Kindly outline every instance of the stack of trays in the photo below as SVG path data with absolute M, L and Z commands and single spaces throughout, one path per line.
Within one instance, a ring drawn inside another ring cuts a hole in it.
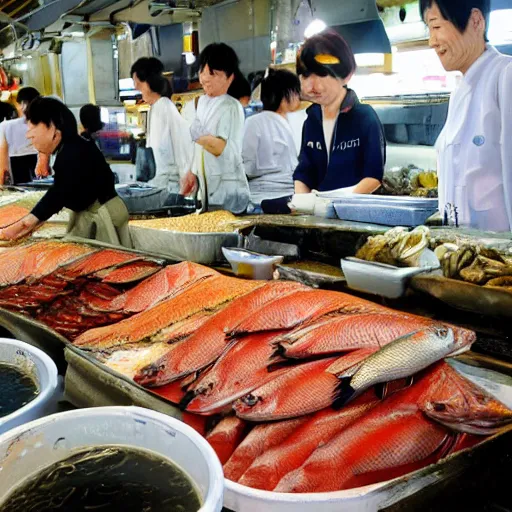
M 428 218 L 436 212 L 438 208 L 438 200 L 435 198 L 420 198 L 404 196 L 379 196 L 371 195 L 353 194 L 353 195 L 341 198 L 333 199 L 334 208 L 338 217 L 342 220 L 379 224 L 391 226 L 404 226 L 413 227 L 424 224 Z

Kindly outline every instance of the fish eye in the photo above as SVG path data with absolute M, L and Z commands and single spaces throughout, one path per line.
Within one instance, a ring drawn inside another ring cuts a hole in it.
M 450 331 L 448 328 L 442 327 L 441 328 L 437 328 L 437 335 L 444 338 L 445 337 L 447 337 Z
M 438 412 L 442 412 L 446 411 L 446 405 L 442 403 L 434 403 L 433 406 L 434 411 Z
M 247 394 L 242 400 L 244 404 L 250 407 L 252 407 L 256 405 L 260 399 L 257 397 L 251 394 Z

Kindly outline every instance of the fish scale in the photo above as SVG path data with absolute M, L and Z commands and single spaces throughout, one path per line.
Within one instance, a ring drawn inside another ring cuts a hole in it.
M 273 343 L 276 333 L 261 333 L 248 336 L 234 343 L 217 361 L 207 375 L 190 389 L 195 395 L 186 407 L 189 412 L 201 414 L 213 414 L 222 410 L 225 406 L 230 404 L 240 397 L 290 369 L 278 370 L 269 373 L 268 367 L 273 351 Z
M 85 349 L 96 350 L 101 350 L 130 343 L 145 342 L 151 342 L 162 330 L 199 312 L 217 309 L 227 302 L 254 289 L 258 283 L 221 276 L 217 276 L 202 282 L 197 283 L 185 292 L 177 296 L 161 302 L 149 309 L 113 325 L 90 330 L 81 335 L 74 341 L 75 345 Z
M 351 377 L 341 376 L 338 396 L 334 405 L 339 407 L 343 405 L 354 396 L 375 384 L 388 382 L 413 375 L 434 363 L 457 352 L 468 350 L 471 344 L 477 338 L 473 332 L 462 328 L 440 327 L 435 325 L 420 330 L 395 340 L 368 357 Z
M 97 301 L 91 306 L 100 311 L 122 311 L 128 313 L 138 313 L 143 311 L 163 300 L 183 291 L 197 282 L 213 276 L 219 276 L 218 272 L 198 264 L 187 262 L 183 262 L 178 264 L 168 266 L 128 291 L 113 300 L 107 301 Z
M 224 464 L 230 457 L 244 437 L 248 427 L 247 426 L 246 422 L 234 416 L 230 416 L 221 420 L 217 426 L 206 436 L 206 438 L 218 456 L 221 464 Z
M 249 317 L 243 320 L 231 330 L 231 335 L 271 330 L 286 329 L 291 329 L 303 323 L 312 321 L 326 315 L 336 313 L 343 313 L 347 314 L 381 312 L 390 311 L 383 307 L 371 302 L 343 293 L 312 289 L 312 290 L 299 291 L 291 296 L 280 298 L 260 310 L 257 318 Z
M 268 424 L 256 425 L 239 445 L 223 467 L 225 478 L 237 482 L 251 465 L 261 454 L 266 453 L 282 443 L 302 425 L 308 421 L 309 417 L 295 419 Z
M 237 481 L 242 485 L 263 490 L 273 490 L 282 478 L 288 473 L 300 467 L 317 447 L 330 441 L 333 437 L 370 410 L 378 403 L 372 393 L 368 392 L 354 403 L 340 411 L 335 411 L 329 408 L 321 411 L 310 417 L 287 437 L 274 444 L 273 448 L 268 448 L 262 451 L 258 457 L 254 459 Z M 248 440 L 249 435 L 234 453 L 233 457 Z M 226 477 L 230 478 L 227 472 L 227 465 L 224 469 Z
M 366 485 L 367 480 L 363 480 L 363 471 L 374 475 L 375 481 L 379 481 L 376 471 L 384 469 L 389 476 L 383 479 L 391 478 L 390 470 L 397 467 L 402 467 L 403 475 L 412 469 L 404 466 L 433 454 L 446 440 L 447 430 L 431 422 L 419 411 L 418 402 L 419 398 L 429 391 L 445 370 L 445 363 L 441 363 L 423 373 L 415 384 L 409 388 L 396 393 L 377 405 L 355 423 L 349 426 L 324 445 L 316 449 L 300 468 L 294 470 L 283 477 L 275 488 L 276 492 L 328 492 L 360 485 Z M 421 432 L 420 439 L 427 438 L 425 445 L 415 436 L 414 431 Z M 401 450 L 396 447 L 405 443 Z
M 156 262 L 150 261 L 140 261 L 138 262 L 130 263 L 114 270 L 107 269 L 96 273 L 95 276 L 100 279 L 105 283 L 118 284 L 127 284 L 142 280 L 152 275 L 161 269 L 161 265 Z
M 144 259 L 143 256 L 133 253 L 112 249 L 101 249 L 90 254 L 72 263 L 66 265 L 59 270 L 58 275 L 63 278 L 72 280 L 78 277 L 86 276 L 107 268 L 115 267 L 119 265 Z
M 330 406 L 332 402 L 332 394 L 338 382 L 337 377 L 326 370 L 338 358 L 328 358 L 317 361 L 300 364 L 241 398 L 234 404 L 233 408 L 238 416 L 246 420 L 259 422 L 264 421 L 271 421 L 296 417 L 312 413 Z
M 137 383 L 147 386 L 156 386 L 166 384 L 183 376 L 201 369 L 215 361 L 223 352 L 230 341 L 226 333 L 245 317 L 255 318 L 261 308 L 284 296 L 292 295 L 306 287 L 297 283 L 276 281 L 278 282 L 259 282 L 257 289 L 233 301 L 222 310 L 213 316 L 193 335 L 186 340 L 171 347 L 168 354 L 143 370 L 136 378 Z
M 402 336 L 434 324 L 431 319 L 411 316 L 403 314 L 373 314 L 359 314 L 330 318 L 328 320 L 311 325 L 306 328 L 297 330 L 282 338 L 279 342 L 279 352 L 285 357 L 299 359 L 322 355 L 329 355 L 338 352 L 374 347 L 379 348 Z

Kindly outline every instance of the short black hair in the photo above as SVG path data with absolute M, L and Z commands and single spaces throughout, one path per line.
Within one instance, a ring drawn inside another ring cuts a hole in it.
M 278 70 L 270 69 L 267 76 L 261 81 L 261 99 L 264 110 L 276 112 L 279 108 L 283 99 L 290 101 L 294 95 L 300 95 L 300 81 L 297 75 L 287 70 Z
M 163 76 L 164 66 L 162 62 L 158 59 L 153 57 L 143 57 L 139 59 L 132 65 L 130 73 L 131 77 L 135 74 L 140 81 L 147 82 L 152 91 L 162 96 L 171 98 L 172 93 L 172 89 L 169 81 Z
M 252 92 L 250 85 L 248 81 L 244 76 L 241 71 L 237 70 L 235 73 L 234 79 L 228 90 L 227 94 L 238 100 L 244 97 L 250 97 Z
M 101 112 L 100 108 L 96 105 L 90 104 L 85 104 L 80 110 L 79 117 L 82 125 L 86 131 L 92 134 L 101 130 L 104 126 L 104 124 L 101 120 Z
M 24 87 L 19 90 L 17 95 L 16 100 L 18 104 L 26 103 L 29 104 L 36 98 L 40 97 L 39 91 L 33 87 Z
M 332 29 L 327 29 L 307 39 L 297 57 L 297 74 L 306 77 L 313 74 L 320 76 L 331 76 L 338 78 L 346 79 L 354 73 L 356 69 L 356 63 L 354 54 L 349 45 L 339 33 Z
M 201 72 L 207 64 L 212 72 L 215 70 L 224 72 L 228 78 L 230 77 L 238 71 L 240 62 L 238 57 L 234 49 L 224 43 L 212 43 L 204 48 L 199 57 L 199 68 Z
M 458 29 L 460 33 L 464 33 L 468 25 L 471 15 L 472 9 L 479 9 L 482 13 L 486 22 L 486 28 L 485 39 L 487 42 L 487 31 L 489 26 L 490 10 L 491 12 L 490 0 L 420 0 L 419 5 L 420 15 L 424 20 L 425 11 L 430 8 L 436 3 L 444 19 L 452 23 Z
M 42 123 L 49 127 L 53 124 L 62 134 L 62 140 L 70 139 L 78 135 L 77 121 L 70 109 L 60 101 L 54 98 L 48 97 L 38 97 L 30 103 L 25 114 L 27 121 L 35 125 Z
M 16 119 L 18 116 L 17 112 L 14 106 L 9 103 L 4 102 L 0 101 L 0 121 Z

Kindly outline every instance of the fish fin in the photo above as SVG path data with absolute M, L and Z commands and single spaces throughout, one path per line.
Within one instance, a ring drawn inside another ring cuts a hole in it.
M 383 383 L 375 384 L 374 389 L 376 395 L 379 400 L 382 400 L 387 397 L 388 391 L 388 383 L 387 382 Z
M 351 385 L 352 377 L 342 377 L 336 387 L 334 394 L 332 406 L 335 409 L 340 409 L 355 396 L 356 391 Z
M 191 390 L 190 390 L 185 393 L 185 394 L 179 403 L 179 408 L 182 410 L 186 410 L 186 409 L 190 402 L 194 399 L 196 395 L 195 391 Z
M 270 359 L 279 358 L 279 359 L 284 358 L 286 357 L 285 350 L 283 346 L 279 343 L 274 344 L 275 351 L 271 354 Z

